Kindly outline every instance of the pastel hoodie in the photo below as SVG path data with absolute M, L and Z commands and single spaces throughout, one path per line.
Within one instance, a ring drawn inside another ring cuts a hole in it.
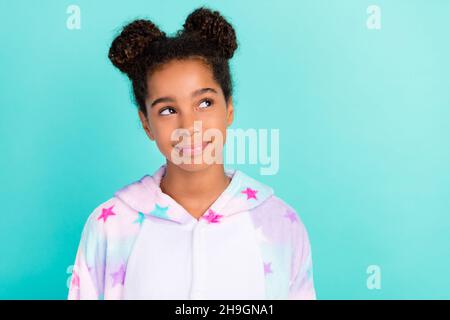
M 313 280 L 312 257 L 307 230 L 295 210 L 275 195 L 271 188 L 238 170 L 224 169 L 231 181 L 224 191 L 198 220 L 172 198 L 160 190 L 160 182 L 165 173 L 166 165 L 162 165 L 153 175 L 147 175 L 115 192 L 112 197 L 95 208 L 87 219 L 82 232 L 69 287 L 68 299 L 206 299 L 316 299 Z

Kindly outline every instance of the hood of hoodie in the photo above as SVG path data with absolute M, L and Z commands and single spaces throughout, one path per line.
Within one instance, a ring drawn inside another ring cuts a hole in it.
M 197 220 L 178 203 L 168 195 L 162 192 L 160 185 L 161 180 L 166 171 L 166 163 L 151 175 L 146 175 L 137 181 L 127 185 L 115 192 L 114 196 L 118 198 L 132 208 L 142 214 L 149 215 L 179 223 L 186 223 Z M 252 178 L 239 170 L 233 169 L 225 169 L 225 174 L 231 178 L 231 181 L 225 190 L 207 210 L 204 215 L 224 217 L 251 210 L 260 205 L 273 195 L 273 189 L 266 185 Z

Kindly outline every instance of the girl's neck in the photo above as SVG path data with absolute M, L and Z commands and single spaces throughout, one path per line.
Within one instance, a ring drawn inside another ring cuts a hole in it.
M 225 173 L 223 164 L 212 164 L 203 170 L 191 172 L 183 170 L 167 160 L 166 167 L 166 172 L 161 180 L 160 187 L 162 191 L 170 196 L 187 210 L 192 215 L 197 218 L 220 196 L 230 183 L 231 179 Z

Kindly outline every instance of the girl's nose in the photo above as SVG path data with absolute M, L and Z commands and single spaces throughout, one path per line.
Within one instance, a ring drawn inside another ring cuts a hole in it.
M 180 128 L 185 129 L 189 131 L 190 135 L 192 135 L 197 132 L 201 131 L 201 121 L 196 118 L 193 114 L 184 114 L 181 121 Z

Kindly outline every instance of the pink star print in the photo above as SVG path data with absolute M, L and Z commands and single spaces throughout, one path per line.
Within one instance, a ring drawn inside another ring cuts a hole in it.
M 292 222 L 290 223 L 298 221 L 297 220 L 297 216 L 295 212 L 291 210 L 289 210 L 285 213 L 284 217 L 286 217 L 290 219 L 291 221 Z
M 112 209 L 114 206 L 113 204 L 112 206 L 106 209 L 104 208 L 102 208 L 102 214 L 97 218 L 98 220 L 103 219 L 103 222 L 107 222 L 106 221 L 109 216 L 116 215 L 112 210 Z
M 125 276 L 125 274 L 126 270 L 124 265 L 122 264 L 120 268 L 117 272 L 111 274 L 112 278 L 113 278 L 113 282 L 112 286 L 114 287 L 117 283 L 120 283 L 122 285 L 124 284 Z
M 254 198 L 256 201 L 257 197 L 256 199 L 256 193 L 259 191 L 255 190 L 252 189 L 248 187 L 247 186 L 246 190 L 245 190 L 240 193 L 243 193 L 247 195 L 247 200 L 252 199 L 250 198 Z
M 219 219 L 224 216 L 217 214 L 211 209 L 208 210 L 208 215 L 203 215 L 202 218 L 207 220 L 209 224 L 210 223 L 218 223 L 220 222 Z
M 72 278 L 72 282 L 71 280 L 72 286 L 77 287 L 79 287 L 79 282 L 80 280 L 78 275 L 75 270 L 74 272 L 73 270 Z
M 264 263 L 264 273 L 265 275 L 269 273 L 272 273 L 271 266 L 271 262 L 267 263 Z

